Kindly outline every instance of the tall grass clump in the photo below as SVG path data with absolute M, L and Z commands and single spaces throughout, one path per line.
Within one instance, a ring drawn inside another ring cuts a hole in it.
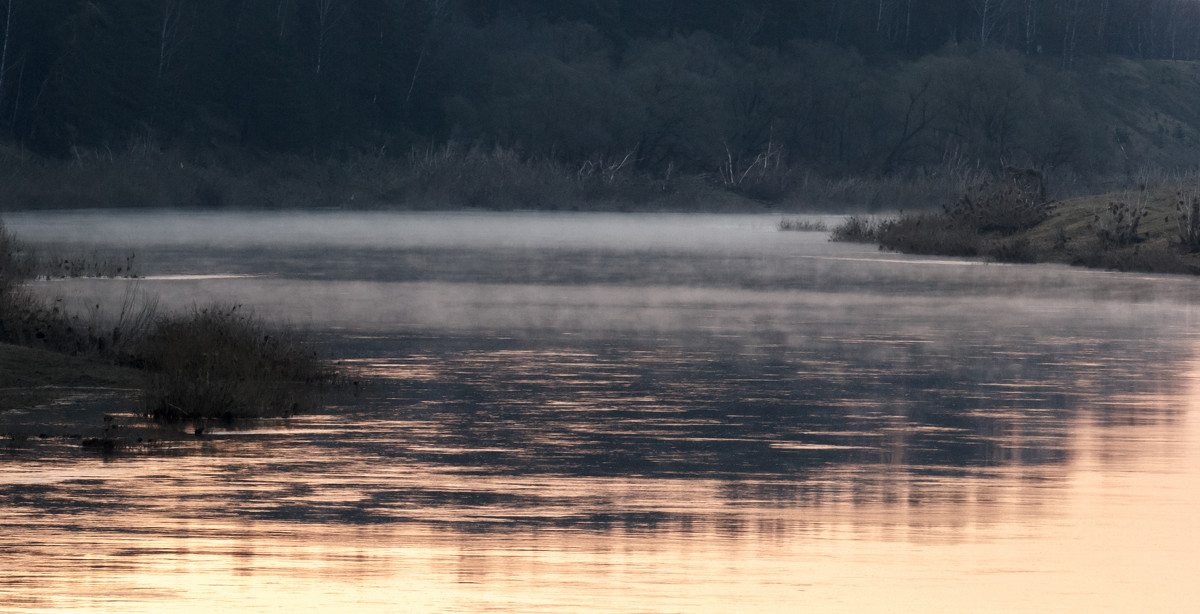
M 1006 169 L 1001 177 L 977 182 L 969 187 L 955 203 L 943 209 L 944 214 L 951 222 L 960 224 L 977 233 L 997 233 L 1006 236 L 1033 228 L 1050 217 L 1055 205 L 1046 199 L 1046 191 L 1041 174 L 1031 170 Z
M 294 334 L 275 331 L 237 306 L 199 308 L 183 315 L 157 316 L 157 300 L 143 296 L 134 285 L 127 289 L 115 317 L 107 315 L 100 304 L 88 305 L 81 315 L 66 307 L 61 299 L 45 303 L 26 291 L 20 284 L 33 276 L 34 263 L 0 221 L 0 341 L 75 355 L 81 355 L 144 369 L 143 397 L 147 414 L 162 420 L 234 419 L 289 415 L 308 408 L 319 385 L 332 379 L 333 374 L 308 346 Z
M 159 318 L 138 348 L 138 357 L 147 373 L 144 397 L 147 413 L 157 419 L 169 421 L 252 418 L 289 415 L 308 408 L 315 388 L 331 375 L 312 350 L 292 334 L 273 331 L 237 306 L 213 306 L 194 310 L 182 316 Z
M 1200 195 L 1193 195 L 1189 200 L 1180 192 L 1176 207 L 1179 245 L 1182 250 L 1188 253 L 1200 252 Z
M 1014 239 L 999 242 L 996 250 L 987 250 L 985 237 L 1009 237 L 1033 228 L 1050 217 L 1054 210 L 1054 204 L 1046 199 L 1046 191 L 1040 174 L 1029 170 L 1007 169 L 1000 177 L 979 181 L 970 186 L 953 204 L 943 206 L 940 211 L 902 215 L 896 218 L 876 222 L 869 218 L 853 217 L 834 229 L 830 239 L 838 241 L 875 242 L 882 248 L 906 253 L 957 256 L 991 255 L 1004 261 L 1025 261 L 1032 257 L 1028 242 Z
M 81 250 L 73 253 L 51 253 L 43 256 L 36 253 L 33 257 L 34 267 L 33 276 L 40 279 L 97 278 L 114 278 L 135 279 L 139 276 L 135 271 L 135 253 L 129 252 L 118 256 L 111 253 L 102 253 L 98 250 L 85 251 Z
M 1093 221 L 1095 225 L 1097 237 L 1102 245 L 1112 247 L 1121 247 L 1135 244 L 1141 241 L 1143 237 L 1140 232 L 1141 221 L 1148 216 L 1148 210 L 1144 204 L 1133 205 L 1123 202 L 1110 202 L 1106 208 L 1095 213 Z
M 33 275 L 33 265 L 32 260 L 25 251 L 12 233 L 8 231 L 2 219 L 0 219 L 0 296 L 4 296 L 13 290 L 22 282 Z
M 35 302 L 21 287 L 21 283 L 30 278 L 33 273 L 32 262 L 13 234 L 6 229 L 2 219 L 0 219 L 0 342 L 15 342 L 34 308 Z
M 82 311 L 65 308 L 62 298 L 48 302 L 37 298 L 23 286 L 24 282 L 39 276 L 50 277 L 42 262 L 10 233 L 5 230 L 0 219 L 0 342 L 9 343 L 73 355 L 85 355 L 121 363 L 129 361 L 132 346 L 144 331 L 156 308 L 156 301 L 142 296 L 135 286 L 128 287 L 115 317 L 110 317 L 100 304 L 88 305 Z
M 879 243 L 879 230 L 886 222 L 874 220 L 866 216 L 850 216 L 831 230 L 830 240 L 838 242 L 873 243 Z
M 782 231 L 827 232 L 829 229 L 825 223 L 819 220 L 811 220 L 792 218 L 784 218 L 777 224 L 777 228 Z
M 978 232 L 957 220 L 944 214 L 934 213 L 906 215 L 882 224 L 876 231 L 877 241 L 881 248 L 905 253 L 916 254 L 970 257 L 980 255 L 982 240 Z

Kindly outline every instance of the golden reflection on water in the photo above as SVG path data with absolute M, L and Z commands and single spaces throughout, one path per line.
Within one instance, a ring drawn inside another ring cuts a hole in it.
M 245 611 L 485 611 L 628 611 L 723 612 L 736 602 L 740 611 L 965 611 L 1177 611 L 1196 602 L 1195 490 L 1180 491 L 1176 471 L 1160 474 L 1162 459 L 1117 476 L 1102 470 L 1102 460 L 1084 451 L 1063 474 L 997 476 L 939 481 L 908 480 L 902 500 L 857 499 L 847 492 L 816 506 L 758 507 L 752 498 L 732 504 L 719 483 L 608 483 L 614 494 L 655 505 L 677 500 L 684 509 L 706 508 L 718 518 L 642 527 L 616 525 L 604 531 L 517 528 L 511 531 L 461 532 L 424 523 L 357 527 L 298 523 L 171 519 L 159 513 L 104 512 L 88 530 L 29 529 L 25 555 L 13 561 L 11 543 L 6 544 L 6 563 L 23 563 L 0 586 L 0 602 L 10 611 Z M 1095 426 L 1083 425 L 1082 439 L 1105 437 Z M 557 488 L 595 490 L 596 484 L 566 484 Z M 20 590 L 23 576 L 36 583 L 36 590 Z M 836 490 L 844 480 L 830 474 L 827 486 Z M 1154 431 L 1138 434 L 1138 441 L 1155 437 Z
M 271 474 L 272 454 L 251 445 L 228 450 L 232 464 L 218 468 L 210 457 L 132 459 L 68 472 L 56 465 L 17 467 L 2 482 L 75 484 L 87 502 L 63 517 L 37 514 L 46 499 L 20 499 L 2 510 L 0 612 L 155 612 L 274 611 L 447 612 L 509 611 L 682 612 L 793 611 L 1185 611 L 1199 602 L 1196 505 L 1200 500 L 1200 386 L 1192 376 L 1190 408 L 1180 417 L 1114 425 L 1081 411 L 1071 424 L 1066 464 L 999 464 L 939 476 L 910 465 L 835 465 L 808 476 L 802 486 L 770 477 L 756 480 L 453 474 L 422 468 L 371 465 L 372 473 Z M 290 498 L 303 505 L 362 502 L 371 484 L 461 492 L 535 494 L 550 503 L 531 509 L 448 503 L 406 511 L 415 522 L 358 525 L 284 518 L 260 520 L 218 513 L 222 500 L 244 510 Z M 555 525 L 554 514 L 575 515 L 581 505 L 615 517 L 596 526 Z M 317 416 L 293 429 L 298 438 L 331 426 L 333 421 Z
M 462 376 L 498 388 L 504 401 L 552 423 L 534 425 L 537 447 L 511 432 L 498 440 L 476 439 L 480 431 L 520 429 L 489 409 L 471 414 L 489 426 L 413 416 L 348 422 L 338 415 L 300 417 L 277 427 L 213 431 L 211 452 L 112 459 L 63 458 L 14 464 L 0 479 L 7 502 L 0 510 L 0 612 L 163 612 L 240 611 L 479 612 L 728 612 L 861 611 L 1183 611 L 1200 602 L 1197 510 L 1200 494 L 1200 374 L 1185 373 L 1183 390 L 1151 383 L 1134 390 L 1081 391 L 1079 411 L 1040 409 L 1036 382 L 990 381 L 983 397 L 1003 400 L 962 414 L 982 421 L 953 426 L 909 421 L 886 400 L 854 405 L 847 420 L 798 426 L 790 435 L 744 429 L 751 418 L 730 411 L 719 421 L 702 409 L 683 412 L 672 382 L 635 386 L 631 371 L 697 362 L 668 350 L 607 355 L 582 351 L 479 351 L 345 362 L 365 375 L 426 384 Z M 760 444 L 777 454 L 843 455 L 788 473 L 689 476 L 670 468 L 686 459 L 664 450 L 662 468 L 588 475 L 566 470 L 578 460 L 566 453 L 562 470 L 487 472 L 488 458 L 506 458 L 518 468 L 540 452 L 578 448 L 591 437 L 659 437 L 664 445 Z M 921 446 L 982 443 L 981 457 L 960 466 L 932 464 Z M 720 385 L 767 386 L 773 378 L 757 374 Z M 320 443 L 334 439 L 364 442 L 348 451 Z M 703 436 L 714 425 L 741 436 Z M 1071 372 L 1086 373 L 1106 366 L 1102 360 Z M 639 409 L 609 422 L 595 417 Z M 435 413 L 443 402 L 430 397 L 425 406 Z M 497 401 L 484 395 L 478 407 L 492 408 Z M 826 374 L 851 368 L 833 361 Z
M 594 253 L 487 252 L 455 245 L 436 251 L 297 253 L 268 279 L 204 278 L 206 270 L 261 272 L 260 255 L 210 254 L 227 268 L 175 257 L 158 285 L 166 300 L 188 306 L 199 296 L 235 296 L 328 330 L 343 326 L 353 351 L 342 365 L 361 376 L 400 384 L 362 387 L 362 401 L 335 403 L 327 413 L 246 428 L 212 428 L 206 438 L 107 459 L 54 440 L 4 450 L 0 475 L 0 612 L 731 612 L 1016 612 L 1190 611 L 1200 602 L 1197 515 L 1200 504 L 1200 366 L 1187 348 L 1195 294 L 1190 283 L 1041 267 L 943 266 L 823 242 L 807 256 L 773 244 L 770 259 L 700 250 L 666 255 L 651 267 L 636 249 L 603 253 L 596 273 L 581 275 Z M 305 276 L 325 257 L 347 264 L 346 277 Z M 110 282 L 55 284 L 117 292 Z M 553 343 L 521 343 L 524 333 L 554 336 Z M 971 276 L 947 278 L 928 270 L 970 269 Z

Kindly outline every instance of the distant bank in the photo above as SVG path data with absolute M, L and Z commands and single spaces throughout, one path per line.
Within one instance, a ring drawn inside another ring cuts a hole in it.
M 1012 190 L 993 191 L 991 197 L 976 190 L 940 210 L 905 214 L 891 218 L 852 217 L 833 231 L 833 239 L 878 243 L 881 248 L 916 254 L 981 257 L 1001 262 L 1030 263 L 1058 263 L 1122 271 L 1180 274 L 1200 274 L 1200 184 L 1194 183 L 1173 187 L 1127 190 L 1040 203 L 1034 211 L 1021 213 L 1022 205 L 1016 201 Z

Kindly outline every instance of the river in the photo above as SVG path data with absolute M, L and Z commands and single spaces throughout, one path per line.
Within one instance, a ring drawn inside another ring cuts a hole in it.
M 130 291 L 158 297 L 160 312 L 223 301 L 311 334 L 323 353 L 362 381 L 358 395 L 333 395 L 320 411 L 291 418 L 215 429 L 201 438 L 105 457 L 60 437 L 8 443 L 0 453 L 0 612 L 782 612 L 902 611 L 1179 612 L 1200 604 L 1200 281 L 1184 278 L 904 256 L 827 240 L 824 233 L 777 231 L 778 216 L 620 214 L 73 211 L 5 214 L 6 225 L 44 253 L 134 254 L 140 280 L 80 279 L 35 282 L 35 291 L 83 309 L 116 306 Z M 101 394 L 76 396 L 52 410 L 65 414 L 107 400 Z

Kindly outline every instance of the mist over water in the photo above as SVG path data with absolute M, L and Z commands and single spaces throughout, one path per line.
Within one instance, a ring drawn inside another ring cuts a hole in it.
M 1197 418 L 1197 283 L 1192 279 L 898 256 L 865 246 L 828 243 L 823 233 L 776 231 L 777 216 L 568 214 L 67 212 L 6 215 L 6 224 L 41 250 L 135 251 L 140 281 L 83 279 L 36 282 L 35 291 L 79 305 L 116 304 L 132 283 L 171 310 L 218 301 L 242 304 L 264 317 L 311 331 L 325 354 L 370 382 L 357 399 L 333 401 L 318 414 L 220 432 L 193 446 L 103 460 L 62 444 L 6 451 L 9 470 L 0 479 L 0 567 L 28 570 L 0 581 L 0 604 L 20 612 L 60 608 L 139 611 L 233 608 L 240 610 L 491 611 L 834 611 L 884 609 L 1019 611 L 1167 611 L 1198 600 L 1195 507 L 1200 501 L 1200 429 Z

